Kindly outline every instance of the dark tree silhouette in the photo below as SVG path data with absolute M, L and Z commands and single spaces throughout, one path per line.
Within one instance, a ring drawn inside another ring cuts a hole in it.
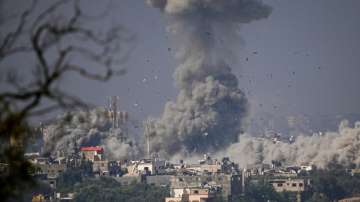
M 56 2 L 40 1 L 33 0 L 27 9 L 23 10 L 19 15 L 6 16 L 6 12 L 1 12 L 0 21 L 0 69 L 1 81 L 3 87 L 0 91 L 0 197 L 3 202 L 10 198 L 19 197 L 26 188 L 33 186 L 34 182 L 30 174 L 31 166 L 23 157 L 25 145 L 32 132 L 31 128 L 28 123 L 30 117 L 43 115 L 57 109 L 66 108 L 87 107 L 86 103 L 77 97 L 69 94 L 61 89 L 61 80 L 70 73 L 79 75 L 85 78 L 104 82 L 117 75 L 121 75 L 125 73 L 124 69 L 118 68 L 119 64 L 126 58 L 126 54 L 116 54 L 124 52 L 122 42 L 132 40 L 132 36 L 125 32 L 121 26 L 112 26 L 101 31 L 95 26 L 89 24 L 93 21 L 106 16 L 98 16 L 94 18 L 85 15 L 82 9 L 82 2 L 75 0 L 61 0 Z M 19 61 L 15 68 L 9 68 L 7 61 Z M 4 1 L 0 1 L 1 6 Z M 19 72 L 26 75 L 22 76 Z

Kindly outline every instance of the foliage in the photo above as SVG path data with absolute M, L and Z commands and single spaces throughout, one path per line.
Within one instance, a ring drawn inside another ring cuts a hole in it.
M 233 201 L 240 202 L 272 202 L 270 201 L 283 202 L 288 201 L 286 197 L 285 197 L 281 194 L 277 193 L 270 184 L 266 183 L 266 179 L 260 179 L 259 182 L 255 183 L 250 183 L 246 186 L 244 195 L 237 198 Z
M 101 177 L 97 179 L 91 178 L 86 179 L 72 187 L 76 194 L 75 197 L 75 202 L 93 202 L 97 201 L 110 202 L 114 201 L 121 202 L 163 202 L 165 197 L 169 196 L 169 189 L 166 187 L 159 187 L 151 185 L 143 184 L 138 184 L 134 183 L 126 186 L 123 186 L 118 182 L 114 179 L 109 177 Z
M 87 108 L 86 104 L 80 99 L 63 91 L 60 81 L 71 74 L 76 74 L 88 79 L 100 81 L 108 81 L 112 76 L 123 74 L 124 70 L 116 70 L 112 67 L 117 66 L 124 57 L 116 58 L 112 57 L 120 51 L 120 41 L 131 40 L 131 37 L 124 36 L 121 26 L 112 26 L 108 29 L 102 30 L 87 25 L 90 18 L 84 14 L 79 0 L 59 0 L 55 2 L 41 1 L 33 0 L 28 2 L 19 13 L 2 12 L 0 22 L 0 83 L 1 87 L 0 92 L 0 197 L 4 202 L 12 198 L 20 201 L 21 195 L 27 189 L 36 185 L 28 171 L 31 166 L 24 157 L 24 151 L 33 131 L 28 123 L 31 117 L 43 115 L 57 109 L 81 107 Z M 1 5 L 7 1 L 0 1 Z
M 313 171 L 310 176 L 312 180 L 312 187 L 310 191 L 311 193 L 310 198 L 309 196 L 308 201 L 331 201 L 338 200 L 342 198 L 349 197 L 360 193 L 360 176 L 358 175 L 353 176 L 343 167 L 339 165 L 337 166 L 331 166 L 331 169 L 321 169 Z
M 82 172 L 80 169 L 69 169 L 61 174 L 58 178 L 57 182 L 57 186 L 56 188 L 58 192 L 62 192 L 66 193 L 67 192 L 71 192 L 73 186 L 77 184 L 77 183 L 81 183 L 83 179 Z

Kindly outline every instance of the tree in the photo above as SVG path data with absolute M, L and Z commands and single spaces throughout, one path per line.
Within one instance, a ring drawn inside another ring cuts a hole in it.
M 76 186 L 75 185 L 73 190 L 77 193 L 75 196 L 75 202 L 92 202 L 99 201 L 110 202 L 114 201 L 119 202 L 163 202 L 165 198 L 169 195 L 169 191 L 168 187 L 160 187 L 152 185 L 134 183 L 126 186 L 123 186 L 111 177 L 101 177 L 98 179 L 89 179 L 85 180 L 81 183 Z
M 120 51 L 120 42 L 131 40 L 121 26 L 114 26 L 101 32 L 87 24 L 93 19 L 83 13 L 80 0 L 61 0 L 53 2 L 46 6 L 47 1 L 41 1 L 41 6 L 38 0 L 33 0 L 26 9 L 17 15 L 6 16 L 6 13 L 2 12 L 0 23 L 0 75 L 7 75 L 0 81 L 2 86 L 7 86 L 0 90 L 0 197 L 4 201 L 12 197 L 19 197 L 23 190 L 34 185 L 34 181 L 28 171 L 32 166 L 23 158 L 24 148 L 31 134 L 31 128 L 28 123 L 31 117 L 43 115 L 57 109 L 63 108 L 88 107 L 85 102 L 61 89 L 61 80 L 70 74 L 76 74 L 88 79 L 106 82 L 115 75 L 121 75 L 126 72 L 122 69 L 115 69 L 114 65 L 119 65 L 120 60 L 114 60 L 114 54 Z M 20 60 L 23 66 L 8 68 L 9 61 Z M 66 15 L 61 13 L 65 10 L 67 11 Z M 26 76 L 19 74 L 20 70 Z M 0 4 L 5 3 L 1 0 Z
M 268 183 L 267 184 L 265 179 L 260 179 L 256 184 L 254 183 L 250 183 L 246 186 L 244 196 L 242 196 L 236 199 L 234 199 L 234 201 L 243 202 L 266 202 L 270 201 L 283 202 L 288 201 L 287 198 L 276 192 L 272 186 Z
M 344 168 L 340 169 L 342 165 L 333 165 L 326 169 L 318 169 L 312 172 L 310 176 L 312 181 L 311 185 L 311 189 L 308 194 L 304 197 L 305 201 L 310 201 L 308 202 L 317 201 L 336 201 L 342 198 L 346 197 L 350 197 L 354 195 L 359 193 L 360 189 L 360 176 L 351 176 Z

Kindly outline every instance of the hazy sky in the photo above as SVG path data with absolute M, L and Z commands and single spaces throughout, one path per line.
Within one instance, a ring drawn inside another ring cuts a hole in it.
M 246 93 L 250 101 L 252 112 L 265 112 L 284 115 L 300 113 L 314 115 L 348 113 L 360 113 L 360 11 L 360 0 L 303 0 L 299 1 L 267 0 L 266 3 L 273 7 L 273 11 L 269 18 L 242 26 L 243 43 L 238 44 L 237 61 L 231 66 L 240 80 L 240 86 Z M 159 116 L 167 99 L 175 99 L 177 92 L 172 76 L 174 70 L 177 64 L 173 51 L 168 51 L 169 46 L 173 49 L 174 45 L 166 30 L 167 23 L 163 16 L 155 9 L 148 7 L 143 0 L 122 0 L 111 3 L 111 19 L 108 24 L 122 23 L 129 32 L 133 33 L 136 37 L 130 57 L 124 66 L 128 69 L 128 73 L 121 77 L 116 77 L 110 82 L 103 84 L 71 78 L 68 78 L 64 84 L 70 91 L 97 105 L 102 105 L 106 103 L 105 97 L 109 95 L 119 95 L 122 109 L 130 112 L 130 116 L 143 120 L 147 116 Z M 99 1 L 91 0 L 87 8 L 89 12 L 100 12 L 106 5 L 100 5 Z

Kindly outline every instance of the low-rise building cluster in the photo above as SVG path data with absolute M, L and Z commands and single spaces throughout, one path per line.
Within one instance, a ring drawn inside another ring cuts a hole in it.
M 134 183 L 144 183 L 158 186 L 169 187 L 170 191 L 169 196 L 163 200 L 169 202 L 207 202 L 216 201 L 220 198 L 224 201 L 231 201 L 235 198 L 243 195 L 249 184 L 264 183 L 264 181 L 273 187 L 276 192 L 291 192 L 297 194 L 297 201 L 301 201 L 301 193 L 307 191 L 311 186 L 311 180 L 308 174 L 315 168 L 311 165 L 289 166 L 283 166 L 279 161 L 274 161 L 270 164 L 265 164 L 249 165 L 245 168 L 240 169 L 239 166 L 226 157 L 220 160 L 214 159 L 207 155 L 202 159 L 195 163 L 187 163 L 181 160 L 176 163 L 169 162 L 155 157 L 147 159 L 114 161 L 108 161 L 104 155 L 104 148 L 97 146 L 92 147 L 82 147 L 75 149 L 73 154 L 65 157 L 49 158 L 42 157 L 37 153 L 29 153 L 24 156 L 35 166 L 34 176 L 38 179 L 49 184 L 54 191 L 50 196 L 34 195 L 34 201 L 39 198 L 42 201 L 70 201 L 74 198 L 74 193 L 60 193 L 56 191 L 57 181 L 60 175 L 68 169 L 77 169 L 81 170 L 83 176 L 93 177 L 102 176 L 107 176 L 114 179 L 124 186 Z M 357 170 L 352 170 L 353 175 L 357 173 Z

